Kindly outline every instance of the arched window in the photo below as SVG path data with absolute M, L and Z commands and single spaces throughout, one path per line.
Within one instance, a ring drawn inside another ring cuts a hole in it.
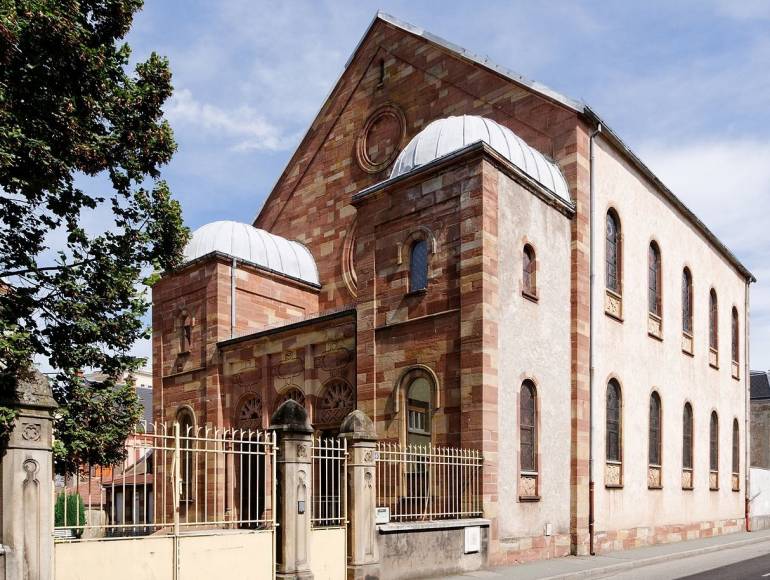
M 689 269 L 685 267 L 682 274 L 682 328 L 683 332 L 692 335 L 693 331 L 693 304 L 692 277 Z
M 427 290 L 428 278 L 428 241 L 421 239 L 414 242 L 411 247 L 410 256 L 409 283 L 409 292 L 415 292 Z
M 732 360 L 734 363 L 738 363 L 740 359 L 740 352 L 739 345 L 740 347 L 739 334 L 739 317 L 738 313 L 737 308 L 733 307 L 732 312 L 732 338 L 731 342 L 732 346 Z
M 622 439 L 621 424 L 622 399 L 620 385 L 615 379 L 611 379 L 608 384 L 606 398 L 606 460 L 609 462 L 622 462 Z
M 192 331 L 193 321 L 187 310 L 183 310 L 179 316 L 179 353 L 182 354 L 189 353 L 191 348 Z
M 716 411 L 711 412 L 710 425 L 710 451 L 709 455 L 710 475 L 709 479 L 710 485 L 710 489 L 714 490 L 718 489 L 719 450 L 718 429 L 718 417 Z
M 740 464 L 739 441 L 739 424 L 737 419 L 734 419 L 733 423 L 732 434 L 732 473 L 737 475 L 740 471 Z
M 650 313 L 660 317 L 662 310 L 662 291 L 661 264 L 660 249 L 655 241 L 650 243 L 648 254 L 648 309 Z
M 652 467 L 660 467 L 662 458 L 661 455 L 661 434 L 662 429 L 661 420 L 661 403 L 660 398 L 657 392 L 653 392 L 650 397 L 649 414 L 649 446 L 648 450 L 649 464 Z
M 692 470 L 693 466 L 693 414 L 691 405 L 688 401 L 684 406 L 683 415 L 683 436 L 682 459 L 682 465 L 684 470 Z
M 534 249 L 530 244 L 526 244 L 523 249 L 522 261 L 523 265 L 522 279 L 523 281 L 523 292 L 531 296 L 536 296 L 537 292 L 536 275 L 536 258 Z
M 537 436 L 536 413 L 536 388 L 532 381 L 527 380 L 521 385 L 519 402 L 520 404 L 519 425 L 520 431 L 520 461 L 521 471 L 526 472 L 537 472 Z
M 183 407 L 177 411 L 176 420 L 179 424 L 180 442 L 180 476 L 182 481 L 180 491 L 180 503 L 188 503 L 192 501 L 194 490 L 193 457 L 192 457 L 194 445 L 195 429 L 195 420 L 192 412 L 189 407 Z
M 618 294 L 621 294 L 621 231 L 619 218 L 614 210 L 610 209 L 607 213 L 606 220 L 606 244 L 605 248 L 606 272 L 606 288 Z
M 406 403 L 407 415 L 407 445 L 429 445 L 431 441 L 431 385 L 427 378 L 421 377 L 416 377 L 409 385 L 407 389 Z
M 718 301 L 716 292 L 713 288 L 710 290 L 709 311 L 709 344 L 712 349 L 718 350 Z

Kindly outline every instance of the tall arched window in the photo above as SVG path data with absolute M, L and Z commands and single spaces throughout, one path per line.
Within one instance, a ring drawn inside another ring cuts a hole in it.
M 660 317 L 662 310 L 662 295 L 661 262 L 660 251 L 657 243 L 653 241 L 650 244 L 648 254 L 648 309 L 650 313 Z
M 621 237 L 620 221 L 615 211 L 611 209 L 607 212 L 606 221 L 606 238 L 605 255 L 606 263 L 606 288 L 618 294 L 621 293 Z
M 195 435 L 195 422 L 193 414 L 189 407 L 183 407 L 177 411 L 176 420 L 179 424 L 180 442 L 180 468 L 181 486 L 179 498 L 181 503 L 188 503 L 192 501 L 194 491 L 193 456 L 193 443 Z
M 737 419 L 734 419 L 732 429 L 732 489 L 737 492 L 740 488 L 740 480 L 739 476 L 740 470 L 739 432 L 739 424 Z
M 709 440 L 710 444 L 709 460 L 710 470 L 709 479 L 710 489 L 714 490 L 718 489 L 719 452 L 718 427 L 718 416 L 715 410 L 711 413 L 710 424 L 710 436 Z
M 419 377 L 411 381 L 407 389 L 406 403 L 407 415 L 407 445 L 429 445 L 431 441 L 431 385 L 427 378 Z
M 536 269 L 536 258 L 534 249 L 530 244 L 526 244 L 523 249 L 522 262 L 523 266 L 522 279 L 523 292 L 531 296 L 537 296 Z
M 733 307 L 732 312 L 732 338 L 731 342 L 732 348 L 732 360 L 734 363 L 738 363 L 740 359 L 740 352 L 739 345 L 740 347 L 739 334 L 739 317 L 738 313 L 737 308 Z
M 415 292 L 427 290 L 428 278 L 428 244 L 426 240 L 421 239 L 414 242 L 411 247 L 410 254 L 409 285 L 409 292 Z
M 692 335 L 693 329 L 693 303 L 692 278 L 690 270 L 686 267 L 684 267 L 682 275 L 682 328 L 683 332 Z
M 710 290 L 709 311 L 709 344 L 712 349 L 718 350 L 718 301 L 716 292 L 713 288 Z
M 649 414 L 649 466 L 661 466 L 661 405 L 660 398 L 657 392 L 653 392 L 650 397 Z
M 687 402 L 684 406 L 683 413 L 683 427 L 682 450 L 682 466 L 683 470 L 682 479 L 682 487 L 685 489 L 691 489 L 693 485 L 692 471 L 693 467 L 693 416 L 691 403 Z
M 537 472 L 537 459 L 536 455 L 537 445 L 536 404 L 536 389 L 532 381 L 527 380 L 521 385 L 519 402 L 520 412 L 519 416 L 520 442 L 520 462 L 521 470 L 525 472 Z
M 622 486 L 622 397 L 621 388 L 617 380 L 611 379 L 607 386 L 605 428 L 606 449 L 605 484 L 609 486 Z

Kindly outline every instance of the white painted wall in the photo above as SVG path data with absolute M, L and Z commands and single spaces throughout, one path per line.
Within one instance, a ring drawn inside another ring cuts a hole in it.
M 498 232 L 500 317 L 498 330 L 499 350 L 498 372 L 499 380 L 499 514 L 500 535 L 503 539 L 543 535 L 546 522 L 552 524 L 553 534 L 569 533 L 570 507 L 570 320 L 570 220 L 501 173 L 499 185 L 499 228 Z M 518 429 L 519 391 L 522 381 L 531 378 L 537 386 L 539 417 L 539 442 L 540 502 L 520 502 L 518 493 L 519 435 Z M 538 302 L 534 303 L 522 296 L 522 250 L 527 241 L 536 249 Z
M 751 498 L 750 507 L 750 513 L 752 517 L 763 516 L 770 516 L 770 470 L 758 468 L 750 468 L 750 492 L 749 497 Z
M 595 168 L 596 204 L 595 224 L 596 282 L 593 290 L 595 307 L 594 456 L 596 531 L 737 518 L 744 516 L 745 373 L 743 340 L 741 336 L 741 381 L 731 378 L 731 311 L 734 304 L 738 308 L 742 335 L 746 321 L 744 303 L 745 283 L 739 273 L 666 201 L 602 139 L 597 139 Z M 619 490 L 604 489 L 606 384 L 612 375 L 618 378 L 623 388 L 623 430 L 624 488 Z M 614 206 L 621 220 L 623 256 L 623 323 L 604 315 L 605 277 L 605 217 L 607 209 Z M 655 238 L 661 248 L 663 280 L 663 342 L 657 341 L 647 335 L 647 287 L 648 245 Z M 662 399 L 663 431 L 663 490 L 647 490 L 649 395 L 655 387 Z M 694 302 L 694 358 L 681 351 L 681 278 L 684 265 L 690 268 L 693 278 Z M 682 417 L 684 401 L 692 402 L 694 417 L 694 491 L 681 490 L 682 442 Z M 709 422 L 712 409 L 718 410 L 720 435 L 720 491 L 708 490 L 709 456 Z M 709 289 L 713 286 L 718 293 L 720 370 L 708 367 L 708 315 Z M 732 419 L 739 420 L 741 457 L 741 492 L 731 491 Z

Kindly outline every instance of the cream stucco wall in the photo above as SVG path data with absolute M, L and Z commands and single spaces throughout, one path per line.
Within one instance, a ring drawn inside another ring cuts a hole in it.
M 570 286 L 570 220 L 500 172 L 498 226 L 500 319 L 499 328 L 499 521 L 501 538 L 543 536 L 546 523 L 552 524 L 552 534 L 568 534 L 570 517 Z M 519 450 L 518 414 L 519 388 L 527 377 L 537 385 L 538 415 L 539 502 L 519 502 L 518 480 Z M 536 251 L 538 302 L 534 302 L 522 296 L 522 252 L 525 243 L 530 243 Z
M 314 580 L 345 580 L 347 572 L 347 560 L 346 529 L 341 527 L 311 529 L 310 538 L 310 565 Z
M 744 362 L 745 280 L 672 206 L 607 143 L 598 138 L 595 163 L 595 282 L 593 294 L 595 308 L 594 381 L 594 436 L 593 440 L 596 518 L 596 532 L 744 517 L 745 369 Z M 623 489 L 604 488 L 606 385 L 611 377 L 616 377 L 623 388 Z M 608 207 L 615 207 L 621 221 L 623 319 L 622 323 L 605 315 L 605 218 Z M 659 244 L 662 258 L 663 341 L 649 337 L 647 330 L 648 245 L 653 238 Z M 649 396 L 657 388 L 662 402 L 662 490 L 649 490 L 647 485 Z M 682 449 L 682 417 L 685 401 L 692 403 L 694 418 L 694 491 L 683 491 L 681 483 Z M 685 265 L 692 271 L 694 300 L 694 357 L 682 353 L 681 282 Z M 719 370 L 710 367 L 708 357 L 708 317 L 709 291 L 713 286 L 719 297 Z M 709 491 L 709 422 L 712 409 L 719 415 L 719 491 Z M 731 377 L 731 307 L 738 308 L 741 332 L 741 380 Z M 739 419 L 740 437 L 741 492 L 731 491 L 732 422 Z

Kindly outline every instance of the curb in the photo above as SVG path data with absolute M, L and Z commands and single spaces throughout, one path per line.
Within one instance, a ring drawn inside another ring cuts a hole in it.
M 770 536 L 765 535 L 761 537 L 749 538 L 729 543 L 703 547 L 674 553 L 651 557 L 639 560 L 631 560 L 614 564 L 572 572 L 542 578 L 541 580 L 560 580 L 578 578 L 589 578 L 601 575 L 654 565 L 656 564 L 684 559 L 718 551 L 726 550 L 764 542 L 770 542 Z

